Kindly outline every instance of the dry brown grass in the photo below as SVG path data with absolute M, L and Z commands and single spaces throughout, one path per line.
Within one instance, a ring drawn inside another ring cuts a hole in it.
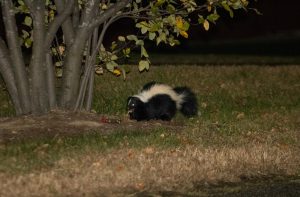
M 300 157 L 299 150 L 293 150 L 286 147 L 276 147 L 263 144 L 255 144 L 251 143 L 241 147 L 233 148 L 226 147 L 218 148 L 207 148 L 196 146 L 187 146 L 184 148 L 163 149 L 163 150 L 152 147 L 148 147 L 141 150 L 133 149 L 114 150 L 108 153 L 92 153 L 72 159 L 62 159 L 56 162 L 52 169 L 41 171 L 34 171 L 28 174 L 22 174 L 14 175 L 3 173 L 0 174 L 0 196 L 81 196 L 85 195 L 92 196 L 121 196 L 141 191 L 168 191 L 166 190 L 186 192 L 194 190 L 194 184 L 200 182 L 239 181 L 241 176 L 260 176 L 266 174 L 292 174 L 299 173 Z

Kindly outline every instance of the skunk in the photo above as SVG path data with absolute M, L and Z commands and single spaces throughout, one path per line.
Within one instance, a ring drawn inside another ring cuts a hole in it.
M 138 121 L 155 119 L 158 120 L 170 121 L 175 115 L 178 109 L 184 116 L 189 117 L 197 115 L 198 109 L 197 100 L 195 95 L 189 88 L 185 87 L 179 87 L 173 88 L 165 84 L 158 83 L 154 82 L 150 82 L 143 86 L 143 87 L 139 93 L 135 95 L 129 97 L 127 101 L 127 108 L 130 119 L 133 119 Z

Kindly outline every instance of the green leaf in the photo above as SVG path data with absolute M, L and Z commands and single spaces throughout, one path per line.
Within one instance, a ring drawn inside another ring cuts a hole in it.
M 161 32 L 157 38 L 156 41 L 157 41 L 157 45 L 162 41 L 166 42 L 166 34 L 163 32 Z
M 141 28 L 141 33 L 144 34 L 148 31 L 148 28 L 144 26 Z
M 176 8 L 171 4 L 168 4 L 167 6 L 167 10 L 170 14 L 174 14 L 176 12 Z
M 24 39 L 30 36 L 29 32 L 25 31 L 27 30 L 22 30 L 22 38 Z
M 63 66 L 63 62 L 62 61 L 58 61 L 56 62 L 55 63 L 55 67 L 62 67 Z
M 139 64 L 138 68 L 140 72 L 144 71 L 145 69 L 148 70 L 149 70 L 150 64 L 149 66 L 149 62 L 146 60 L 141 60 L 139 63 Z
M 198 18 L 198 22 L 199 24 L 203 24 L 205 20 L 203 16 L 201 15 L 199 15 Z
M 111 44 L 111 50 L 114 50 L 117 46 L 117 44 L 114 40 Z
M 113 60 L 113 61 L 118 59 L 118 57 L 114 54 L 113 54 L 110 59 Z
M 131 41 L 134 40 L 134 41 L 138 41 L 138 39 L 136 35 L 129 35 L 125 37 L 127 38 L 127 39 Z
M 157 2 L 155 4 L 156 7 L 161 6 L 164 2 L 165 4 L 165 0 L 157 0 Z
M 24 20 L 24 24 L 29 27 L 31 27 L 32 23 L 32 18 L 28 16 L 26 16 Z
M 149 32 L 149 40 L 154 40 L 156 36 L 157 35 L 153 32 Z
M 144 45 L 144 41 L 142 40 L 137 40 L 136 42 L 136 46 L 137 45 L 143 46 Z
M 143 47 L 145 46 L 141 46 L 141 57 L 145 57 L 148 58 L 149 56 L 145 48 Z
M 207 20 L 213 23 L 216 23 L 214 22 L 218 20 L 220 16 L 216 13 L 212 13 L 214 14 L 211 14 L 207 16 Z
M 63 69 L 61 68 L 57 68 L 56 71 L 56 77 L 61 78 L 63 74 Z
M 124 36 L 118 36 L 118 40 L 122 42 L 125 42 L 126 40 Z
M 122 50 L 123 54 L 127 57 L 129 57 L 129 55 L 131 51 L 131 49 L 130 48 L 126 48 Z
M 32 45 L 32 39 L 30 38 L 26 38 L 24 44 L 26 48 L 30 48 Z
M 232 10 L 229 5 L 228 5 L 226 1 L 222 1 L 222 5 L 225 10 L 229 12 L 230 17 L 233 18 L 234 14 Z
M 183 31 L 187 31 L 189 29 L 190 25 L 187 21 L 184 21 L 183 24 L 183 26 L 181 30 Z
M 23 0 L 18 0 L 18 4 L 20 5 L 24 5 L 24 4 Z
M 117 68 L 118 66 L 118 65 L 115 61 L 111 61 L 106 63 L 106 68 L 111 72 L 113 72 L 116 66 Z

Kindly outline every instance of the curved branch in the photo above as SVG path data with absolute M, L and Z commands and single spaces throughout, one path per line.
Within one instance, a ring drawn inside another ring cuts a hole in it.
M 103 27 L 97 43 L 93 42 L 93 51 L 92 55 L 88 57 L 84 72 L 80 85 L 79 93 L 76 101 L 75 110 L 83 106 L 79 104 L 82 104 L 86 90 L 88 82 L 89 77 L 91 74 L 92 69 L 96 59 L 96 56 L 101 45 L 103 41 L 104 37 L 105 34 L 108 28 L 108 27 L 116 20 L 114 19 L 118 17 L 116 16 L 112 18 L 103 26 Z M 88 99 L 90 99 L 89 102 L 91 102 L 91 98 Z M 88 107 L 91 104 L 87 104 Z

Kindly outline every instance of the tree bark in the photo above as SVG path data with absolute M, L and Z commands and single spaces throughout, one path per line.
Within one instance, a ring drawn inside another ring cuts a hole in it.
M 74 109 L 76 103 L 76 99 L 78 95 L 79 87 L 81 72 L 81 65 L 84 49 L 87 41 L 92 31 L 88 28 L 89 24 L 92 20 L 95 15 L 95 11 L 98 7 L 99 1 L 101 0 L 89 0 L 83 12 L 82 19 L 80 25 L 78 26 L 76 36 L 73 43 L 70 48 L 67 54 L 64 67 L 63 74 L 62 93 L 60 101 L 60 106 L 67 109 Z
M 70 32 L 66 31 L 66 29 L 69 29 L 68 26 L 68 22 L 66 21 L 71 20 L 67 18 L 69 18 L 73 11 L 74 5 L 75 0 L 68 1 L 68 2 L 67 6 L 64 7 L 62 0 L 57 0 L 55 1 L 59 3 L 57 4 L 56 4 L 58 12 L 59 13 L 55 18 L 49 25 L 48 31 L 46 33 L 45 46 L 45 50 L 48 50 L 56 34 L 59 27 L 63 24 L 64 34 L 68 39 L 67 38 L 68 43 L 71 43 L 73 39 L 74 35 L 74 33 L 71 27 L 70 27 Z M 67 26 L 67 27 L 64 28 L 64 26 Z
M 78 26 L 76 36 L 72 45 L 67 55 L 64 69 L 63 73 L 62 96 L 60 101 L 60 105 L 65 108 L 70 109 L 74 109 L 79 89 L 79 85 L 81 73 L 81 62 L 84 49 L 86 42 L 90 35 L 93 30 L 98 26 L 102 24 L 110 18 L 115 15 L 128 4 L 131 0 L 123 0 L 119 1 L 113 5 L 107 10 L 102 13 L 99 16 L 95 17 L 96 16 L 95 12 L 98 6 L 100 0 L 89 0 L 82 14 L 81 21 L 80 25 Z
M 92 102 L 94 89 L 94 82 L 95 76 L 94 65 L 96 61 L 96 58 L 93 58 L 93 56 L 91 56 L 91 60 L 89 60 L 94 62 L 91 62 L 92 66 L 91 70 L 90 71 L 88 82 L 88 87 L 86 95 L 85 109 L 86 111 L 90 111 L 92 106 Z M 94 30 L 93 34 L 92 43 L 92 53 L 97 50 L 97 44 L 99 36 L 98 37 L 99 32 L 99 28 L 98 27 Z
M 72 44 L 74 40 L 75 34 L 72 22 L 70 15 L 65 19 L 65 20 L 63 24 L 62 23 L 62 28 L 65 41 L 67 46 L 70 47 Z M 66 9 L 70 9 L 70 5 L 68 4 L 74 4 L 74 2 L 75 0 L 70 0 L 66 2 L 67 1 L 59 0 L 55 0 L 55 6 L 56 4 L 58 14 L 61 15 L 62 13 L 62 16 L 65 11 L 66 13 Z M 69 11 L 72 11 L 73 13 L 73 9 Z M 73 1 L 71 2 L 69 1 Z M 65 2 L 67 3 L 64 3 Z M 69 5 L 66 5 L 67 4 Z M 73 8 L 73 5 L 72 6 Z
M 46 54 L 46 60 L 47 74 L 46 72 L 47 78 L 47 87 L 49 98 L 49 104 L 50 110 L 55 109 L 57 106 L 56 94 L 55 79 L 55 74 L 52 58 L 50 51 Z
M 1 5 L 2 5 L 3 20 L 5 25 L 6 31 L 6 37 L 7 41 L 12 64 L 16 82 L 15 82 L 17 89 L 19 98 L 17 99 L 19 100 L 21 105 L 22 111 L 21 113 L 24 114 L 30 113 L 31 110 L 29 88 L 29 82 L 28 80 L 22 53 L 20 43 L 19 45 L 19 40 L 17 30 L 15 18 L 14 7 L 11 0 L 3 0 Z
M 32 56 L 30 66 L 30 71 L 31 81 L 30 79 L 31 91 L 32 111 L 36 114 L 45 113 L 49 111 L 49 106 L 48 93 L 46 84 L 47 80 L 46 75 L 46 51 L 44 47 L 45 35 L 46 35 L 44 19 L 45 15 L 44 16 L 45 10 L 45 5 L 44 1 L 36 0 L 32 1 L 33 7 L 31 11 L 31 15 L 33 19 L 33 41 Z
M 0 37 L 0 72 L 6 85 L 8 91 L 15 109 L 16 114 L 19 115 L 23 113 L 23 111 L 20 103 L 19 96 L 13 71 L 9 57 L 9 54 L 5 44 L 3 40 Z

